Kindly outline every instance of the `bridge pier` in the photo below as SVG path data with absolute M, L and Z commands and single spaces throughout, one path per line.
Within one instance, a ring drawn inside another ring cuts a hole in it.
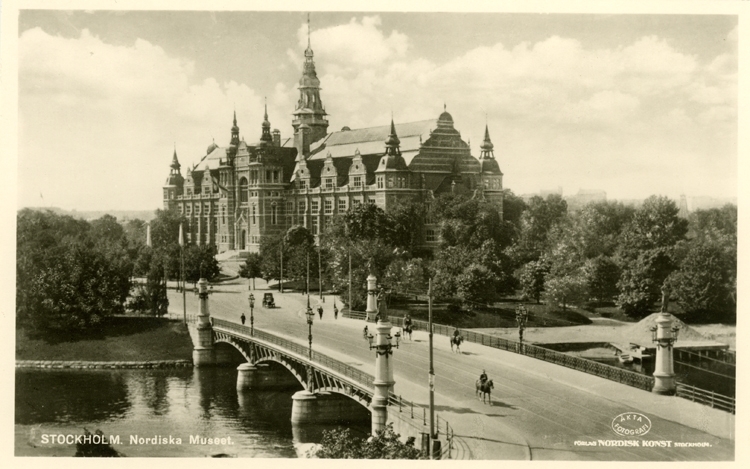
M 316 424 L 349 422 L 354 421 L 367 421 L 366 409 L 359 403 L 347 397 L 325 392 L 314 393 L 304 390 L 296 393 L 292 396 L 293 402 L 291 420 L 292 424 L 305 424 L 312 423 Z
M 236 390 L 241 391 L 247 389 L 254 389 L 257 385 L 255 378 L 257 377 L 257 367 L 250 363 L 242 363 L 237 369 L 238 374 L 237 379 Z
M 315 423 L 319 422 L 316 418 L 317 402 L 317 396 L 314 394 L 306 390 L 296 392 L 292 397 L 293 402 L 291 420 L 293 424 Z
M 266 364 L 262 364 L 243 363 L 237 367 L 237 391 L 252 389 L 277 390 L 288 390 L 297 389 L 301 386 L 295 377 L 286 370 L 278 368 L 274 369 Z

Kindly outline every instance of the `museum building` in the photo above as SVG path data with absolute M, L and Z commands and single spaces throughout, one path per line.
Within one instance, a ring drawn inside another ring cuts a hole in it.
M 495 156 L 487 125 L 478 159 L 471 155 L 470 147 L 455 128 L 452 116 L 444 109 L 437 119 L 397 124 L 360 129 L 343 128 L 329 133 L 327 115 L 320 96 L 320 82 L 316 73 L 312 50 L 308 42 L 302 76 L 299 82 L 299 98 L 293 116 L 294 137 L 282 139 L 280 131 L 271 127 L 266 110 L 258 143 L 248 144 L 241 138 L 235 111 L 229 145 L 223 148 L 212 142 L 198 164 L 187 170 L 184 178 L 175 149 L 169 175 L 163 190 L 163 207 L 183 214 L 188 221 L 185 231 L 188 244 L 215 245 L 219 253 L 230 251 L 258 252 L 262 236 L 281 235 L 293 225 L 304 225 L 316 236 L 337 216 L 361 204 L 375 204 L 386 211 L 400 200 L 415 200 L 425 204 L 428 213 L 424 231 L 424 248 L 437 245 L 437 227 L 429 217 L 430 202 L 439 194 L 448 192 L 461 193 L 495 202 L 502 217 L 503 195 L 502 174 Z

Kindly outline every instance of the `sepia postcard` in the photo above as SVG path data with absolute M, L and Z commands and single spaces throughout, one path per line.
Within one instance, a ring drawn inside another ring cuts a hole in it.
M 4 315 L 4 467 L 71 465 L 74 457 L 126 457 L 128 465 L 199 464 L 195 458 L 253 459 L 252 464 L 327 464 L 333 459 L 442 461 L 434 464 L 600 461 L 609 464 L 668 462 L 738 464 L 747 459 L 748 428 L 743 375 L 747 270 L 738 236 L 747 232 L 747 92 L 745 43 L 750 2 L 444 2 L 27 1 L 0 4 L 4 219 L 3 242 Z

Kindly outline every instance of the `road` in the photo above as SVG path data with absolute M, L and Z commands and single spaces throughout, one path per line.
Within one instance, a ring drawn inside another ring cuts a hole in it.
M 653 399 L 660 398 L 672 403 L 679 398 L 659 396 L 527 357 L 471 343 L 464 343 L 460 354 L 451 352 L 448 337 L 434 335 L 434 365 L 436 376 L 436 411 L 449 422 L 460 439 L 464 456 L 471 459 L 533 460 L 586 460 L 679 461 L 734 460 L 734 439 L 720 437 L 644 410 L 653 408 Z M 323 320 L 316 318 L 313 328 L 313 348 L 374 375 L 374 353 L 369 350 L 362 336 L 363 321 L 341 318 L 333 320 L 332 297 L 326 297 Z M 255 327 L 278 334 L 307 345 L 308 330 L 304 313 L 306 297 L 298 293 L 274 294 L 278 307 L 270 310 L 260 307 L 263 293 L 268 291 L 264 281 L 256 281 Z M 395 393 L 419 403 L 427 403 L 428 337 L 425 332 L 415 332 L 412 341 L 404 340 L 394 354 Z M 212 316 L 237 322 L 242 311 L 247 315 L 249 326 L 248 287 L 245 279 L 215 286 L 210 299 L 210 312 Z M 599 441 L 625 440 L 610 428 L 614 417 L 625 412 L 642 412 L 652 421 L 652 430 L 638 442 L 639 447 L 603 446 Z M 495 384 L 491 405 L 484 404 L 475 397 L 475 382 L 483 368 Z M 182 314 L 182 295 L 170 290 L 170 312 Z M 198 312 L 198 297 L 188 292 L 187 308 L 190 315 Z M 670 442 L 668 447 L 644 447 L 642 440 Z M 675 447 L 674 442 L 708 443 L 708 447 Z M 576 441 L 596 442 L 596 446 L 579 446 Z M 698 407 L 688 407 L 689 411 L 706 412 Z M 651 407 L 637 405 L 641 401 L 651 403 Z M 318 298 L 311 296 L 313 307 L 318 304 Z M 618 393 L 629 397 L 624 404 Z M 699 406 L 686 401 L 678 405 Z

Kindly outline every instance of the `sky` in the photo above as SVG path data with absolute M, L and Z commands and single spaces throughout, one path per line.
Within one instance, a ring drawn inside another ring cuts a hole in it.
M 638 199 L 651 195 L 737 197 L 738 121 L 738 17 L 730 15 L 635 15 L 468 13 L 311 12 L 311 40 L 331 130 L 387 125 L 392 115 L 397 123 L 436 118 L 446 105 L 464 139 L 469 141 L 476 157 L 487 123 L 507 188 L 520 195 L 561 187 L 566 195 L 583 190 L 605 190 L 609 199 Z M 149 210 L 161 207 L 162 190 L 175 147 L 183 169 L 199 161 L 212 141 L 224 146 L 229 142 L 232 113 L 235 109 L 241 134 L 249 144 L 260 138 L 264 99 L 272 126 L 288 138 L 307 38 L 306 12 L 194 12 L 21 10 L 19 17 L 18 59 L 19 63 L 18 206 L 49 206 L 80 210 Z

